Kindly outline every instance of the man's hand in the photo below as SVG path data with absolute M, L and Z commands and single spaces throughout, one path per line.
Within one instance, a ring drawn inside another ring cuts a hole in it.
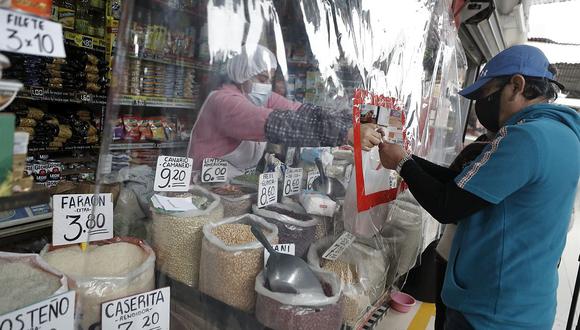
M 363 150 L 368 151 L 382 142 L 382 133 L 376 130 L 380 127 L 378 125 L 370 123 L 366 124 L 361 124 L 360 128 L 361 140 L 361 146 Z M 348 132 L 348 139 L 350 144 L 353 145 L 354 143 L 354 129 L 351 127 Z
M 379 151 L 381 163 L 384 167 L 388 169 L 395 170 L 400 161 L 404 158 L 406 154 L 404 150 L 401 146 L 397 144 L 387 143 L 381 143 L 379 146 Z

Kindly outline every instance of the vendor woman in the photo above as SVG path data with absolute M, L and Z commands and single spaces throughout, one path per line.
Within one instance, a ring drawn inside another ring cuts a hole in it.
M 227 73 L 229 81 L 208 95 L 201 109 L 192 131 L 188 154 L 194 161 L 194 169 L 200 170 L 204 158 L 218 158 L 230 162 L 230 174 L 237 175 L 256 166 L 263 155 L 267 142 L 292 146 L 337 146 L 346 144 L 352 140 L 352 121 L 349 113 L 324 110 L 319 107 L 294 102 L 272 92 L 272 81 L 278 64 L 273 53 L 265 47 L 258 45 L 255 50 L 250 50 L 246 45 L 241 53 L 231 58 L 227 64 Z M 363 148 L 367 149 L 381 142 L 381 136 L 370 123 L 361 128 Z

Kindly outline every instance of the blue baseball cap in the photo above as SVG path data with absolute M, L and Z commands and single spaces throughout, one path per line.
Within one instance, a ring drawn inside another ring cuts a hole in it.
M 539 49 L 535 47 L 527 45 L 517 45 L 506 49 L 496 55 L 485 65 L 476 81 L 471 85 L 460 91 L 459 94 L 469 99 L 475 99 L 479 90 L 493 79 L 502 76 L 509 76 L 519 74 L 530 77 L 546 78 L 557 85 L 564 91 L 564 86 L 558 82 L 554 80 L 554 74 L 548 70 L 550 64 L 544 53 Z

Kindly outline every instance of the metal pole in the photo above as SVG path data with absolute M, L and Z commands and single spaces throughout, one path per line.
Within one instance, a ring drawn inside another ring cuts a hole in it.
M 579 257 L 579 267 L 572 297 L 572 299 L 566 330 L 572 330 L 577 304 L 578 296 L 580 289 L 580 255 Z M 580 330 L 580 319 L 578 323 L 577 322 L 576 330 Z

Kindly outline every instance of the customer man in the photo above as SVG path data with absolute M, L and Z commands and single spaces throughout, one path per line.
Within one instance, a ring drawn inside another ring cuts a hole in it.
M 565 244 L 567 230 L 580 171 L 580 116 L 572 109 L 550 103 L 556 96 L 554 73 L 545 55 L 535 47 L 520 45 L 506 49 L 490 60 L 475 83 L 459 93 L 465 97 L 476 100 L 475 109 L 480 122 L 489 130 L 498 132 L 495 138 L 479 157 L 450 182 L 446 184 L 436 180 L 423 169 L 422 160 L 408 154 L 399 146 L 385 143 L 380 145 L 381 162 L 386 168 L 397 169 L 420 204 L 440 222 L 459 222 L 451 250 L 443 291 L 443 300 L 448 307 L 446 329 L 551 329 L 556 312 L 557 265 Z

